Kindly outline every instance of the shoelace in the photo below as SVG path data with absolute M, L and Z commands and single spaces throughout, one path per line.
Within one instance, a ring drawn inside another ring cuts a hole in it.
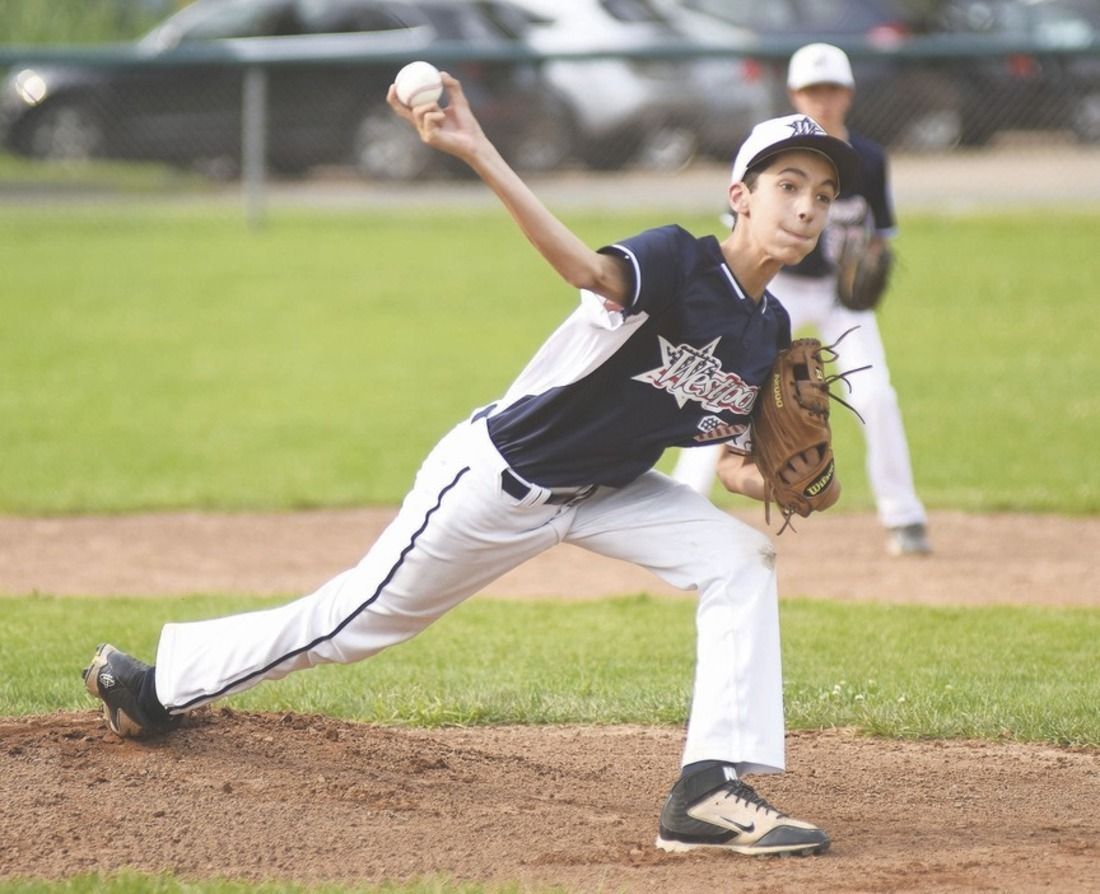
M 870 364 L 864 366 L 829 375 L 822 383 L 823 389 L 830 399 L 834 400 L 851 411 L 865 424 L 865 420 L 859 412 L 849 403 L 831 392 L 829 386 L 834 382 L 841 381 L 847 386 L 849 395 L 853 389 L 848 377 L 853 374 L 871 368 Z M 822 346 L 817 353 L 818 357 L 824 362 L 835 362 L 839 356 L 835 348 L 845 337 L 860 326 L 856 325 L 843 332 L 831 345 Z
M 755 807 L 758 811 L 762 809 L 773 814 L 778 818 L 783 818 L 788 816 L 769 803 L 750 786 L 739 780 L 733 780 L 726 785 L 727 797 L 733 797 Z

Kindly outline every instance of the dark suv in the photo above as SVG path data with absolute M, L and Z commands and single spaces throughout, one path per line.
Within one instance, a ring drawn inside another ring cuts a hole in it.
M 925 24 L 929 32 L 959 35 L 973 41 L 994 40 L 1006 43 L 1031 44 L 1035 51 L 949 61 L 945 65 L 965 91 L 966 100 L 963 141 L 972 144 L 983 144 L 1001 130 L 1071 130 L 1082 142 L 1100 143 L 1100 58 L 1095 53 L 1078 55 L 1072 50 L 1094 46 L 1100 39 L 1100 3 L 1092 0 L 945 0 Z
M 332 60 L 269 67 L 267 85 L 267 161 L 276 172 L 300 173 L 320 164 L 352 164 L 370 178 L 412 178 L 447 160 L 423 146 L 410 128 L 392 114 L 385 102 L 386 91 L 401 63 L 354 59 L 356 52 L 389 51 L 405 61 L 432 57 L 432 45 L 462 43 L 472 48 L 497 48 L 516 40 L 490 12 L 500 6 L 475 0 L 198 0 L 158 26 L 137 44 L 138 56 L 149 60 L 116 64 L 30 64 L 13 66 L 2 88 L 0 114 L 6 147 L 17 153 L 38 158 L 111 158 L 161 161 L 233 175 L 238 169 L 241 150 L 242 68 L 219 62 L 164 63 L 165 59 L 185 55 L 189 47 L 217 42 L 244 53 L 333 56 Z M 519 169 L 540 170 L 556 167 L 571 152 L 569 129 L 534 64 L 509 60 L 464 62 L 447 67 L 463 81 L 465 92 L 487 132 Z

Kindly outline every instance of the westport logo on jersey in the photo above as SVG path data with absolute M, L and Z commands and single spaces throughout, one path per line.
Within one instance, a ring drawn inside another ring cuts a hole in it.
M 674 397 L 681 408 L 690 400 L 699 402 L 706 411 L 715 413 L 727 411 L 747 416 L 753 405 L 758 386 L 747 385 L 736 373 L 723 371 L 720 361 L 713 355 L 720 338 L 700 349 L 686 344 L 674 345 L 658 334 L 663 365 L 632 378 L 667 392 Z

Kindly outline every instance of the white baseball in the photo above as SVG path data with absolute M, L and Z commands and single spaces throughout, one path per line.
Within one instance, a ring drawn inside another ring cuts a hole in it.
M 437 102 L 443 93 L 443 86 L 439 70 L 426 61 L 414 61 L 404 66 L 397 74 L 394 82 L 398 99 L 407 106 L 412 107 Z

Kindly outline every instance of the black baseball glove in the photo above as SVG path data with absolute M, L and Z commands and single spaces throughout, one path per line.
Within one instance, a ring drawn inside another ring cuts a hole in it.
M 881 237 L 869 232 L 863 226 L 849 226 L 844 229 L 837 257 L 837 296 L 840 304 L 849 309 L 859 311 L 872 310 L 879 305 L 887 287 L 894 260 L 893 252 L 887 241 Z

